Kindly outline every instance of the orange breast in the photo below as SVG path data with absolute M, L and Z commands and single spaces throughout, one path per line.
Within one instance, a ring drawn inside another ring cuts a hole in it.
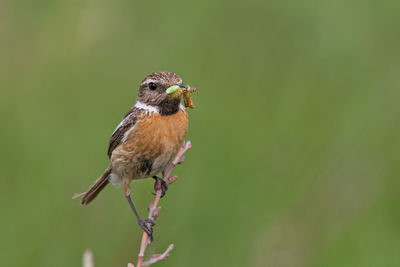
M 164 170 L 173 160 L 183 143 L 185 138 L 188 126 L 188 120 L 186 111 L 180 110 L 173 115 L 163 116 L 157 114 L 149 115 L 139 118 L 134 127 L 127 132 L 124 137 L 124 142 L 113 151 L 111 159 L 113 171 L 120 175 L 122 179 L 126 178 L 135 179 L 153 176 Z

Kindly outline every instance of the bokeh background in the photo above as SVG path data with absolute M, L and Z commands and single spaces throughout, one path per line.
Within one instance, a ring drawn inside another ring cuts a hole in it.
M 400 1 L 318 1 L 314 0 L 292 1 L 232 1 L 218 0 L 190 1 L 73 0 L 67 1 L 21 1 L 1 0 L 0 5 L 0 165 L 1 175 L 0 198 L 0 257 L 2 266 L 80 266 L 82 253 L 88 247 L 94 251 L 96 266 L 124 266 L 137 258 L 141 232 L 120 189 L 108 187 L 93 204 L 83 208 L 71 198 L 74 193 L 85 191 L 107 166 L 106 151 L 109 137 L 121 118 L 135 101 L 139 82 L 150 72 L 165 70 L 176 72 L 189 84 L 200 89 L 194 96 L 196 110 L 190 110 L 190 128 L 188 135 L 194 146 L 187 154 L 185 163 L 173 171 L 180 177 L 161 202 L 162 210 L 155 229 L 155 240 L 149 248 L 148 254 L 164 251 L 170 243 L 176 244 L 169 259 L 157 266 L 398 266 L 400 262 L 399 160 L 400 100 Z M 132 183 L 133 197 L 142 216 L 152 198 L 153 179 Z

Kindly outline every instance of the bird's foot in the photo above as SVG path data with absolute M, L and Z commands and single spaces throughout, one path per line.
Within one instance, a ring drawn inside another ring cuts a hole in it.
M 153 230 L 152 228 L 155 224 L 156 223 L 152 220 L 148 218 L 144 219 L 146 220 L 138 220 L 138 223 L 141 228 L 147 233 L 150 238 L 151 241 L 153 241 Z
M 161 196 L 161 198 L 165 195 L 167 190 L 168 190 L 168 186 L 167 182 L 163 179 L 158 177 L 159 176 L 154 176 L 152 177 L 156 180 L 154 186 L 154 190 L 156 191 L 160 190 L 162 191 Z

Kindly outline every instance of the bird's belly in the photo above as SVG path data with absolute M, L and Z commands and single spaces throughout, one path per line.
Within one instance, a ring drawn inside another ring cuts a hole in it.
M 166 116 L 155 115 L 139 120 L 134 127 L 125 134 L 123 142 L 112 152 L 111 161 L 114 177 L 118 177 L 119 180 L 130 179 L 139 179 L 153 176 L 165 170 L 172 162 L 183 143 L 187 130 L 187 116 L 185 111 L 179 111 L 177 114 Z
M 153 176 L 163 171 L 171 164 L 175 157 L 180 147 L 181 146 L 177 147 L 176 149 L 176 147 L 170 150 L 166 150 L 163 154 L 156 158 L 153 163 L 151 172 L 149 176 Z

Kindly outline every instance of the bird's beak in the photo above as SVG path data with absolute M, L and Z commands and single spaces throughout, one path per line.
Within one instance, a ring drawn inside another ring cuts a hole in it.
M 166 93 L 169 95 L 173 94 L 178 91 L 182 88 L 187 88 L 184 85 L 180 84 L 179 85 L 175 85 L 171 86 L 168 88 L 167 87 Z

